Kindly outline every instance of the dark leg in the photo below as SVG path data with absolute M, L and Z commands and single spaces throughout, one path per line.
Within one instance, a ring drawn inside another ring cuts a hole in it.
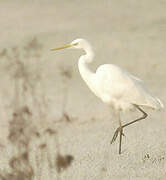
M 121 154 L 121 149 L 122 139 L 123 129 L 121 125 L 120 131 L 120 135 L 119 148 L 119 154 Z
M 120 117 L 120 111 L 118 111 L 118 115 L 119 127 L 117 132 L 119 132 L 115 134 L 114 134 L 113 138 L 115 138 L 116 139 L 118 134 L 119 133 L 120 133 L 119 146 L 119 154 L 121 154 L 121 149 L 122 141 L 123 129 Z
M 134 123 L 144 119 L 149 115 L 141 109 L 138 105 L 134 104 L 133 104 L 141 113 L 142 111 L 143 116 L 131 122 L 127 123 L 122 126 L 120 120 L 120 116 L 119 119 L 120 125 L 115 132 L 111 141 L 111 144 L 115 141 L 119 133 L 120 133 L 120 137 L 119 150 L 119 154 L 121 154 L 121 147 L 122 135 L 124 135 L 123 132 L 123 128 L 128 126 Z

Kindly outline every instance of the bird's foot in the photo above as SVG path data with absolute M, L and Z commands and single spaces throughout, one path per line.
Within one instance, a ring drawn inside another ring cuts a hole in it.
M 111 145 L 114 141 L 115 142 L 116 139 L 119 133 L 122 133 L 123 136 L 125 136 L 123 132 L 123 128 L 121 127 L 117 128 L 117 130 L 115 132 L 111 141 Z

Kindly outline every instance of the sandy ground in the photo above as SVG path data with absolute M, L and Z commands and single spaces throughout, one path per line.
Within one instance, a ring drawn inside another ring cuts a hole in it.
M 1 66 L 0 79 L 1 86 L 0 95 L 1 118 L 0 125 L 1 129 L 0 136 L 0 167 L 2 179 L 19 179 L 19 175 L 8 176 L 11 172 L 17 174 L 19 167 L 23 173 L 26 168 L 22 170 L 20 166 L 11 165 L 12 159 L 19 156 L 18 144 L 10 139 L 12 128 L 18 129 L 10 123 L 14 112 L 24 105 L 30 108 L 33 115 L 25 127 L 29 144 L 23 148 L 22 152 L 29 152 L 27 167 L 33 168 L 33 176 L 28 179 L 43 180 L 111 180 L 166 180 L 166 129 L 165 110 L 158 112 L 147 110 L 149 116 L 146 120 L 125 129 L 125 137 L 123 138 L 122 155 L 118 156 L 118 141 L 110 145 L 111 138 L 118 125 L 116 118 L 110 109 L 92 94 L 79 75 L 76 61 L 83 51 L 69 50 L 53 53 L 50 49 L 78 38 L 87 38 L 93 46 L 96 54 L 95 60 L 90 67 L 94 70 L 99 64 L 108 63 L 116 64 L 126 69 L 143 80 L 153 94 L 158 97 L 166 104 L 165 98 L 166 82 L 165 74 L 166 66 L 165 58 L 166 54 L 165 48 L 166 36 L 166 2 L 162 0 L 148 0 L 144 1 L 128 0 L 121 1 L 117 0 L 95 0 L 47 1 L 42 0 L 28 1 L 14 0 L 0 1 L 0 35 L 1 39 L 0 50 L 0 61 Z M 16 60 L 17 58 L 25 62 L 25 69 L 31 82 L 22 77 L 27 77 L 22 74 L 16 78 L 13 74 L 20 71 L 16 68 L 17 64 L 8 59 Z M 68 154 L 72 156 L 73 160 L 65 165 L 59 165 L 57 157 L 60 153 L 65 159 Z M 34 92 L 23 95 L 21 88 L 25 80 Z M 136 113 L 127 113 L 122 116 L 124 123 L 140 115 Z M 41 135 L 39 139 L 31 137 L 32 128 Z M 25 49 L 35 37 L 35 47 L 31 43 L 29 51 Z M 15 81 L 18 88 L 18 99 L 16 96 Z M 19 58 L 16 54 L 14 47 L 19 51 Z M 6 50 L 11 58 L 3 54 Z M 29 53 L 38 53 L 33 56 Z M 57 168 L 58 164 L 61 170 Z M 28 110 L 24 110 L 27 114 Z

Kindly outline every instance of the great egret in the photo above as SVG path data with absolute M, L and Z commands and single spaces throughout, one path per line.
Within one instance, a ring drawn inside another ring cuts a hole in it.
M 84 49 L 86 55 L 82 55 L 79 59 L 78 64 L 79 71 L 83 79 L 88 86 L 94 94 L 98 97 L 105 103 L 114 108 L 117 114 L 119 122 L 119 126 L 115 132 L 111 141 L 111 145 L 116 139 L 119 133 L 120 135 L 119 150 L 119 154 L 121 154 L 121 145 L 123 133 L 123 128 L 129 125 L 146 118 L 148 114 L 141 108 L 145 106 L 154 109 L 160 109 L 164 107 L 161 101 L 157 98 L 151 95 L 151 93 L 147 90 L 142 81 L 125 70 L 115 65 L 111 64 L 106 64 L 102 65 L 97 69 L 95 73 L 89 69 L 88 64 L 92 62 L 94 57 L 94 53 L 91 46 L 89 42 L 84 39 L 77 39 L 68 44 L 51 50 L 58 50 L 68 48 Z M 120 115 L 120 111 L 130 110 L 132 109 L 136 109 L 144 115 L 139 118 L 126 124 L 122 125 Z

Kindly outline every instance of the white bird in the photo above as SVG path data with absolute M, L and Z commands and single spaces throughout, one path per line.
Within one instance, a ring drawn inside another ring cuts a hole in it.
M 119 154 L 121 154 L 121 145 L 123 132 L 123 128 L 129 125 L 146 118 L 148 114 L 141 108 L 145 106 L 154 109 L 160 109 L 164 107 L 161 101 L 157 98 L 151 95 L 151 94 L 144 85 L 142 81 L 125 70 L 113 64 L 106 64 L 102 65 L 97 68 L 96 72 L 92 72 L 87 65 L 92 62 L 94 57 L 94 53 L 92 48 L 90 44 L 87 40 L 81 39 L 77 39 L 68 44 L 51 50 L 58 50 L 66 48 L 70 48 L 83 49 L 86 53 L 80 57 L 78 61 L 78 65 L 79 71 L 83 79 L 88 86 L 94 94 L 98 97 L 105 103 L 114 108 L 118 116 L 119 124 L 119 128 L 117 128 L 111 141 L 111 145 L 116 139 L 119 133 L 120 135 L 119 150 Z M 120 111 L 130 110 L 132 109 L 136 109 L 142 113 L 143 115 L 139 118 L 126 124 L 122 125 L 120 115 Z

